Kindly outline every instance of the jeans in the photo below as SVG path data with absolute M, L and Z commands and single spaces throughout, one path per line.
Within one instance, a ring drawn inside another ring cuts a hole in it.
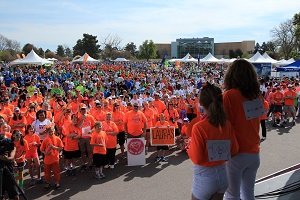
M 256 175 L 258 168 L 260 164 L 260 158 L 259 153 L 257 154 L 239 153 L 229 160 L 226 164 L 228 174 L 229 186 L 225 193 L 224 200 L 255 200 L 254 193 L 254 188 Z
M 205 167 L 197 165 L 194 165 L 194 178 L 193 182 L 192 191 L 193 196 L 199 199 L 204 200 L 208 199 L 207 200 L 211 198 L 213 194 L 218 193 L 223 193 L 225 192 L 228 185 L 228 181 L 225 164 L 221 164 L 223 165 L 209 167 Z

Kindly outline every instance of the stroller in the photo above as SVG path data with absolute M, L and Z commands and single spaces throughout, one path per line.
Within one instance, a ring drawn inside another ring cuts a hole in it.
M 280 112 L 276 112 L 274 113 L 273 114 L 273 127 L 277 127 L 278 126 L 283 127 L 282 120 L 282 114 Z

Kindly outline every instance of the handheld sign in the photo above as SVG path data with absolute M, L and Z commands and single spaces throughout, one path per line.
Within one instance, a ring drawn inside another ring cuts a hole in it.
M 171 145 L 175 145 L 175 127 L 171 127 L 173 126 L 169 127 L 151 127 L 150 130 L 150 142 L 152 146 L 160 146 Z
M 231 158 L 230 145 L 231 141 L 229 140 L 207 140 L 207 147 L 209 160 L 210 162 L 215 161 L 228 160 Z
M 143 138 L 128 138 L 127 141 L 127 156 L 128 166 L 132 166 L 145 165 L 146 161 L 145 156 L 145 139 Z

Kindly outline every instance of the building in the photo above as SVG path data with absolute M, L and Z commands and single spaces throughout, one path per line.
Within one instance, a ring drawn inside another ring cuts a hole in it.
M 162 58 L 164 54 L 169 54 L 168 58 L 182 58 L 188 53 L 195 58 L 198 58 L 198 53 L 201 58 L 205 57 L 209 52 L 216 57 L 221 58 L 229 55 L 229 50 L 234 50 L 241 49 L 242 52 L 246 52 L 251 53 L 254 49 L 255 45 L 255 41 L 253 40 L 237 42 L 218 43 L 214 43 L 214 38 L 204 37 L 202 38 L 180 38 L 170 44 L 156 44 L 160 57 Z

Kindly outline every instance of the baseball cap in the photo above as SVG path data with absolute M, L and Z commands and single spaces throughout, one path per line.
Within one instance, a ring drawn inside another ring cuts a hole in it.
M 82 103 L 80 105 L 80 109 L 86 109 L 87 108 L 86 104 Z
M 15 107 L 14 110 L 15 111 L 20 111 L 20 108 L 19 107 Z
M 95 104 L 100 104 L 100 101 L 99 100 L 95 100 Z
M 189 118 L 184 118 L 183 121 L 189 121 Z
M 293 87 L 290 83 L 288 86 L 288 88 L 292 88 Z

